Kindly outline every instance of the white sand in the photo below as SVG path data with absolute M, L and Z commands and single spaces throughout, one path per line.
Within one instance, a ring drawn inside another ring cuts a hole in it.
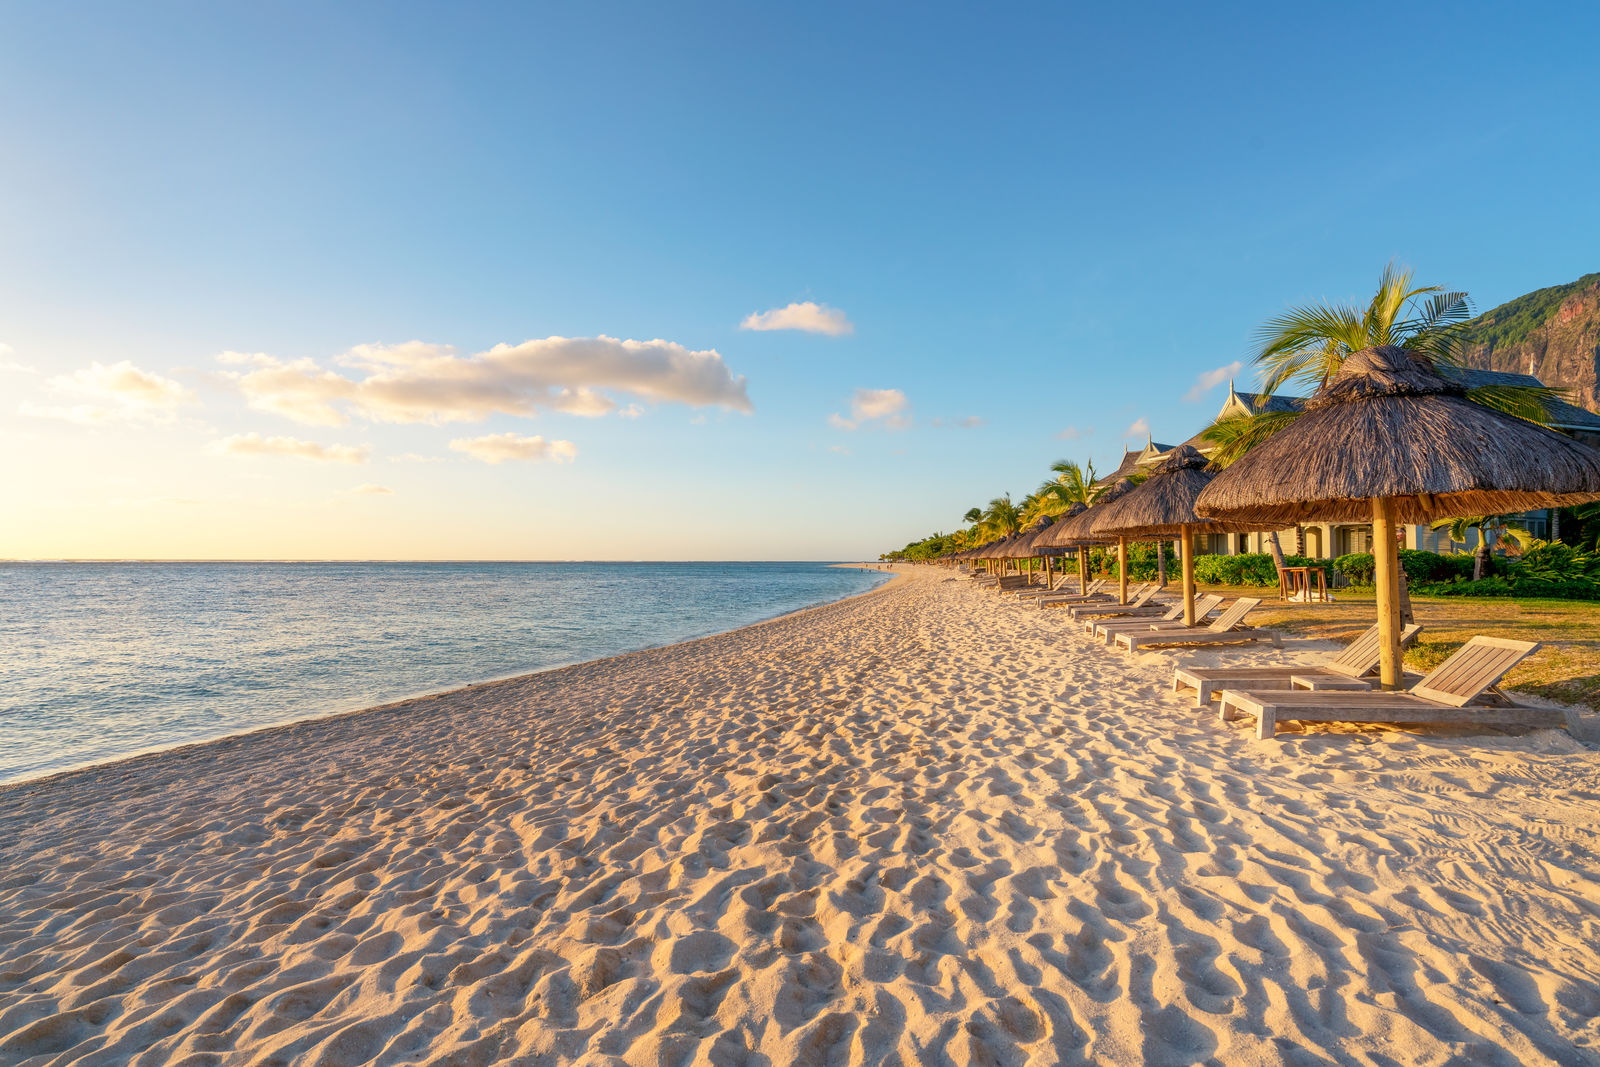
M 1277 652 L 1113 655 L 1072 634 L 1063 615 L 1026 610 L 924 569 L 882 591 L 728 635 L 143 758 L 0 792 L 0 1061 L 38 1063 L 983 1063 L 1600 1063 L 1600 754 L 1560 734 L 1374 729 L 1286 731 L 1261 743 L 1249 723 L 1223 726 L 1167 691 L 1172 662 L 1262 660 Z

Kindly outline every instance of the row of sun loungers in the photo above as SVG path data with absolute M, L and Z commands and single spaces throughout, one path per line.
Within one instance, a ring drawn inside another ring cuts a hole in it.
M 1541 646 L 1536 643 L 1477 636 L 1424 676 L 1406 675 L 1414 684 L 1402 692 L 1375 689 L 1380 656 L 1378 628 L 1374 624 L 1327 664 L 1229 668 L 1178 667 L 1174 673 L 1173 690 L 1194 689 L 1196 708 L 1207 708 L 1216 699 L 1223 722 L 1248 715 L 1256 718 L 1258 739 L 1271 738 L 1279 720 L 1406 723 L 1461 722 L 1531 726 L 1565 726 L 1564 712 L 1515 704 L 1497 686 L 1506 673 Z M 1241 597 L 1223 611 L 1221 596 L 1207 595 L 1195 599 L 1195 626 L 1182 624 L 1183 603 L 1159 604 L 1153 600 L 1160 587 L 1153 582 L 1130 592 L 1130 602 L 1120 604 L 1101 592 L 1102 580 L 1078 595 L 1034 591 L 1037 603 L 1066 603 L 1069 617 L 1107 645 L 1132 652 L 1154 646 L 1194 646 L 1265 641 L 1281 649 L 1281 638 L 1273 631 L 1244 625 L 1245 617 L 1262 602 L 1257 598 Z M 1402 633 L 1403 647 L 1414 643 L 1422 627 L 1410 624 Z

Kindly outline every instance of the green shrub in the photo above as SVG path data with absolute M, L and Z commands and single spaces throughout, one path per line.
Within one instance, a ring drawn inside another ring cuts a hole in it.
M 1338 557 L 1333 560 L 1333 567 L 1353 585 L 1372 585 L 1375 580 L 1375 556 L 1371 553 L 1353 553 Z
M 1561 579 L 1551 580 L 1530 576 L 1495 576 L 1475 581 L 1459 581 L 1418 585 L 1412 590 L 1420 594 L 1443 596 L 1500 597 L 1600 600 L 1600 583 L 1592 579 Z
M 1398 554 L 1408 580 L 1411 584 L 1465 580 L 1471 580 L 1474 558 L 1470 555 L 1447 555 L 1426 551 L 1401 549 Z
M 1271 555 L 1263 553 L 1248 553 L 1235 555 L 1203 555 L 1197 557 L 1195 567 L 1196 579 L 1198 583 L 1242 586 L 1273 587 L 1278 586 L 1278 573 Z M 1327 573 L 1328 561 L 1298 556 L 1285 556 L 1285 566 L 1321 568 Z
M 1535 577 L 1545 580 L 1569 580 L 1589 578 L 1600 578 L 1600 556 L 1595 556 L 1559 541 L 1551 542 L 1536 540 L 1515 565 L 1518 576 Z

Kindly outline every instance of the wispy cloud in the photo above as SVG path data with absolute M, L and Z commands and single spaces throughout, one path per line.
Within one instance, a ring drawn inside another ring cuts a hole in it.
M 569 462 L 577 456 L 577 450 L 571 441 L 559 440 L 548 441 L 542 436 L 523 436 L 508 432 L 468 439 L 458 439 L 450 442 L 449 447 L 485 463 L 496 464 L 506 461 L 542 461 Z
M 218 361 L 240 369 L 228 372 L 250 407 L 311 425 L 343 425 L 352 415 L 377 422 L 435 424 L 479 421 L 493 414 L 531 416 L 544 409 L 594 418 L 619 409 L 613 392 L 650 400 L 751 413 L 745 377 L 734 375 L 716 350 L 693 350 L 665 340 L 637 341 L 602 336 L 589 338 L 552 337 L 510 345 L 502 344 L 472 356 L 457 356 L 451 346 L 413 341 L 398 345 L 360 345 L 337 357 L 335 363 L 354 372 L 354 378 L 305 359 L 284 361 L 268 354 L 222 353 Z
M 1242 361 L 1236 361 L 1204 372 L 1197 376 L 1194 382 L 1183 398 L 1186 402 L 1199 402 L 1211 389 L 1237 375 L 1243 367 Z
M 850 448 L 840 445 L 829 446 L 829 451 L 837 454 L 849 456 L 852 453 Z
M 1054 436 L 1059 440 L 1075 441 L 1093 436 L 1095 429 L 1091 426 L 1081 428 L 1074 426 L 1068 426 Z
M 836 336 L 854 333 L 854 327 L 843 310 L 808 301 L 750 314 L 740 324 L 740 329 L 756 331 L 795 330 Z
M 905 394 L 899 389 L 873 389 L 861 388 L 854 391 L 850 405 L 851 415 L 847 418 L 839 413 L 829 414 L 828 421 L 830 425 L 839 430 L 855 430 L 867 424 L 877 423 L 890 430 L 903 430 L 912 426 L 911 405 Z
M 36 368 L 17 361 L 12 358 L 15 354 L 14 349 L 8 344 L 0 343 L 0 372 L 13 372 L 33 374 L 37 372 Z
M 290 457 L 322 462 L 365 463 L 370 456 L 371 446 L 328 445 L 286 436 L 264 436 L 255 432 L 236 434 L 214 442 L 207 448 L 215 454 L 234 457 Z
M 369 483 L 365 483 L 352 488 L 351 493 L 358 495 L 394 495 L 394 491 L 390 488 L 377 484 Z
M 406 463 L 434 463 L 445 462 L 445 457 L 432 457 L 410 452 L 390 457 L 389 462 Z
M 174 421 L 179 407 L 194 400 L 193 391 L 179 382 L 139 368 L 124 360 L 109 365 L 96 362 L 71 374 L 52 377 L 45 384 L 46 389 L 69 402 L 61 405 L 39 405 L 27 401 L 18 409 L 23 415 L 59 419 L 85 425 L 120 422 L 166 424 Z
M 1123 432 L 1122 438 L 1131 438 L 1147 436 L 1150 432 L 1150 426 L 1147 417 L 1142 416 L 1133 421 Z

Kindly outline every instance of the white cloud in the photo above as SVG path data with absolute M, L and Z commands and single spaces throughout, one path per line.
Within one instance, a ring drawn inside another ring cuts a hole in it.
M 15 354 L 14 349 L 8 344 L 0 343 L 0 372 L 38 373 L 36 368 L 16 361 L 12 358 Z
M 830 425 L 839 430 L 854 430 L 869 422 L 880 421 L 885 428 L 892 430 L 908 429 L 912 424 L 910 401 L 900 389 L 871 389 L 861 388 L 854 391 L 851 402 L 851 415 L 848 419 L 838 413 L 829 414 L 828 421 Z
M 1056 439 L 1061 440 L 1074 441 L 1093 436 L 1095 430 L 1092 426 L 1081 428 L 1074 426 L 1069 426 L 1055 435 Z
M 365 463 L 371 454 L 370 446 L 326 445 L 285 436 L 264 436 L 255 432 L 238 434 L 214 442 L 207 448 L 215 454 L 238 457 L 281 456 L 306 459 L 323 462 Z
M 449 447 L 488 464 L 497 464 L 507 460 L 530 461 L 571 461 L 577 456 L 577 450 L 571 441 L 559 440 L 547 441 L 541 436 L 523 436 L 509 432 L 468 439 L 458 439 L 450 442 Z
M 470 357 L 457 356 L 452 347 L 415 341 L 397 345 L 359 345 L 335 360 L 359 374 L 350 378 L 307 359 L 285 361 L 266 354 L 222 353 L 219 362 L 246 369 L 230 372 L 250 407 L 312 425 L 341 425 L 352 415 L 379 422 L 435 424 L 480 421 L 494 414 L 529 416 L 546 409 L 594 418 L 618 409 L 608 390 L 653 402 L 672 402 L 751 413 L 745 377 L 734 375 L 716 350 L 692 350 L 665 340 L 637 341 L 602 336 L 591 338 L 550 337 L 514 345 L 502 344 Z
M 425 456 L 415 453 L 406 453 L 389 457 L 390 462 L 413 463 L 432 463 L 445 462 L 444 457 L 433 457 Z
M 742 330 L 760 331 L 795 330 L 836 336 L 854 333 L 854 327 L 843 310 L 807 301 L 748 315 L 739 325 Z
M 394 491 L 387 487 L 381 485 L 370 483 L 365 483 L 352 488 L 351 493 L 359 495 L 393 495 Z
M 631 403 L 617 412 L 619 416 L 625 418 L 637 418 L 644 414 L 646 409 L 642 405 L 635 403 Z
M 97 362 L 70 374 L 53 377 L 44 384 L 50 392 L 78 402 L 64 405 L 40 405 L 25 403 L 18 409 L 23 415 L 60 419 L 81 424 L 128 422 L 167 424 L 175 420 L 178 407 L 193 401 L 193 391 L 175 380 L 142 370 L 127 360 L 108 365 Z
M 1126 439 L 1150 435 L 1150 426 L 1147 417 L 1140 416 L 1123 431 L 1122 437 Z
M 1197 402 L 1203 399 L 1204 395 L 1219 384 L 1236 376 L 1243 367 L 1242 362 L 1237 360 L 1225 365 L 1199 374 L 1183 399 L 1187 402 Z

